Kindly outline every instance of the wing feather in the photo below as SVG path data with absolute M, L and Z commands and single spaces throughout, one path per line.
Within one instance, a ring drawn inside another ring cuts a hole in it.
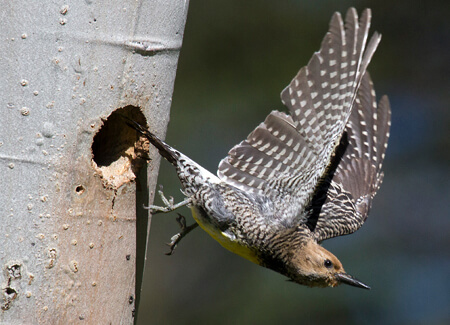
M 381 169 L 389 136 L 390 120 L 390 107 L 387 97 L 383 96 L 377 108 L 375 92 L 369 75 L 367 72 L 362 81 L 355 104 L 344 134 L 332 160 L 331 167 L 326 178 L 316 191 L 310 205 L 307 209 L 310 215 L 306 223 L 314 233 L 315 239 L 319 241 L 338 236 L 352 233 L 361 227 L 367 218 L 372 201 L 381 183 L 383 175 Z
M 284 223 L 297 222 L 303 218 L 302 213 L 311 200 L 318 183 L 323 177 L 335 149 L 343 133 L 351 113 L 362 77 L 381 37 L 375 33 L 366 47 L 371 15 L 369 9 L 365 10 L 359 20 L 355 9 L 351 8 L 347 13 L 344 23 L 339 13 L 334 14 L 331 20 L 329 31 L 324 38 L 320 51 L 315 53 L 307 65 L 301 69 L 291 82 L 281 93 L 281 100 L 289 111 L 289 115 L 274 111 L 242 142 L 231 149 L 227 157 L 220 162 L 218 176 L 225 181 L 243 190 L 267 197 L 272 201 L 275 208 L 274 212 Z

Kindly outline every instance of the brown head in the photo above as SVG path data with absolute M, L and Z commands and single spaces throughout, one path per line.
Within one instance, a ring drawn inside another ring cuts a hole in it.
M 294 282 L 312 287 L 334 287 L 342 283 L 361 288 L 370 289 L 370 287 L 346 273 L 340 261 L 333 254 L 322 247 L 313 240 L 309 240 L 306 244 L 301 246 L 293 252 L 287 274 Z

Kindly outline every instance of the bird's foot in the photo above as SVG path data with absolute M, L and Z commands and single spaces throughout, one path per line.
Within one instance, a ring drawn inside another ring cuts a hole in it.
M 181 239 L 198 226 L 197 222 L 189 226 L 186 226 L 186 221 L 185 217 L 178 213 L 178 217 L 176 219 L 181 229 L 181 231 L 173 236 L 171 238 L 171 242 L 167 244 L 169 246 L 170 250 L 166 255 L 172 255 L 174 251 Z
M 173 211 L 180 207 L 187 205 L 192 202 L 190 198 L 186 198 L 186 199 L 176 204 L 174 204 L 174 198 L 170 196 L 168 200 L 163 192 L 163 188 L 164 187 L 160 186 L 160 190 L 158 190 L 158 193 L 165 206 L 162 206 L 150 205 L 145 209 L 149 209 L 152 215 L 159 213 L 165 213 Z

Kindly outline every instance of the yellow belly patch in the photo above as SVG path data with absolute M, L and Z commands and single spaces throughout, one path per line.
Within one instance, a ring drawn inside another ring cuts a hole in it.
M 195 207 L 192 207 L 191 209 L 193 217 L 203 230 L 207 232 L 210 236 L 220 243 L 223 247 L 236 254 L 254 263 L 260 265 L 259 260 L 257 256 L 253 250 L 238 243 L 230 238 L 225 234 L 218 229 L 214 228 L 211 224 L 203 221 Z

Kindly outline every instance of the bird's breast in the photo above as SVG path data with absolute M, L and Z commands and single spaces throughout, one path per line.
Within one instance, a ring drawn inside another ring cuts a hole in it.
M 244 245 L 242 245 L 234 235 L 222 231 L 214 225 L 211 221 L 209 216 L 205 214 L 204 210 L 199 209 L 195 205 L 191 209 L 193 217 L 203 230 L 207 232 L 210 236 L 220 243 L 223 247 L 236 254 L 247 259 L 256 264 L 260 265 L 260 261 L 254 249 Z

